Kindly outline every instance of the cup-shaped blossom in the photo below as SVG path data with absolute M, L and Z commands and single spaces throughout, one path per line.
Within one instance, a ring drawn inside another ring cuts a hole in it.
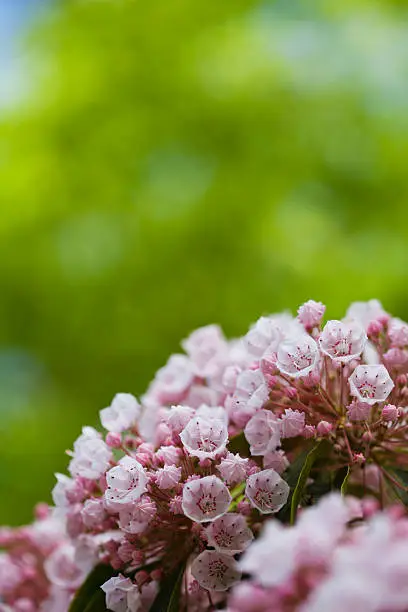
M 250 476 L 247 481 L 245 493 L 251 504 L 263 514 L 276 513 L 282 508 L 287 501 L 290 489 L 287 483 L 279 475 L 274 469 L 266 469 Z
M 266 317 L 261 317 L 250 329 L 244 338 L 244 341 L 250 354 L 257 358 L 261 358 L 266 352 L 275 352 L 279 344 L 286 336 L 298 333 L 302 331 L 302 325 L 288 313 L 283 313 Z
M 278 419 L 275 414 L 268 410 L 259 410 L 248 422 L 244 431 L 245 436 L 250 445 L 250 451 L 252 455 L 257 456 L 264 455 L 269 451 L 275 450 L 280 445 L 280 428 Z
M 69 465 L 69 471 L 74 476 L 79 476 L 89 479 L 97 479 L 105 472 L 109 465 L 112 454 L 110 449 L 102 439 L 100 434 L 96 430 L 91 427 L 84 427 L 81 436 L 75 441 L 73 457 Z
M 385 401 L 395 385 L 394 384 L 387 370 L 383 364 L 377 365 L 361 365 L 357 366 L 352 374 L 349 378 L 350 391 L 352 395 L 362 402 L 372 405 L 376 403 Z
M 214 547 L 218 551 L 227 554 L 233 555 L 244 551 L 250 544 L 254 537 L 252 532 L 249 528 L 243 515 L 236 513 L 227 513 L 210 524 L 206 529 L 206 533 L 209 545 Z
M 128 393 L 119 393 L 115 395 L 110 406 L 105 408 L 100 411 L 100 419 L 103 426 L 108 431 L 116 433 L 120 433 L 128 429 L 134 424 L 135 424 L 140 414 L 141 408 L 140 404 L 134 396 Z
M 349 307 L 346 314 L 346 320 L 357 320 L 366 330 L 371 322 L 376 320 L 389 318 L 389 315 L 385 311 L 379 301 L 375 299 L 372 299 L 366 302 L 354 302 Z
M 226 555 L 217 551 L 211 551 L 205 550 L 193 562 L 191 568 L 191 572 L 193 576 L 204 589 L 218 591 L 226 591 L 241 578 L 241 573 L 235 560 L 231 555 Z
M 228 431 L 225 423 L 217 419 L 210 421 L 201 417 L 196 417 L 191 419 L 180 435 L 181 440 L 184 446 L 190 455 L 198 457 L 199 459 L 214 458 L 216 454 L 224 451 L 228 440 Z
M 334 361 L 345 363 L 360 356 L 364 349 L 367 339 L 364 329 L 361 324 L 356 321 L 345 322 L 336 320 L 329 320 L 326 324 L 320 336 L 319 341 L 320 348 L 322 352 L 330 357 Z
M 182 499 L 182 508 L 185 515 L 192 520 L 199 523 L 213 521 L 225 514 L 227 511 L 232 499 L 228 489 L 221 479 L 215 476 L 207 476 L 202 478 L 190 481 L 184 485 Z
M 317 344 L 313 338 L 307 334 L 303 333 L 286 339 L 280 343 L 278 349 L 276 366 L 282 373 L 294 378 L 307 376 L 317 365 L 319 358 L 319 352 Z
M 108 486 L 105 492 L 105 502 L 108 509 L 115 511 L 119 511 L 132 504 L 141 497 L 146 490 L 146 485 L 148 481 L 148 477 L 144 469 L 140 463 L 129 456 L 125 456 L 119 461 L 118 465 L 112 468 L 107 472 L 106 477 Z

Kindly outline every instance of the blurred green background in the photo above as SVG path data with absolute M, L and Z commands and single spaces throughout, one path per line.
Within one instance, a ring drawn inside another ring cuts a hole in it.
M 260 314 L 296 307 L 310 297 L 326 302 L 331 318 L 342 316 L 349 301 L 378 297 L 389 311 L 407 318 L 408 238 L 408 3 L 343 1 L 157 0 L 75 0 L 40 2 L 16 0 L 32 16 L 25 26 L 19 64 L 3 77 L 4 100 L 0 110 L 0 389 L 0 522 L 16 524 L 30 519 L 32 505 L 39 499 L 48 500 L 54 472 L 66 469 L 65 449 L 70 447 L 82 424 L 96 424 L 98 410 L 108 404 L 116 391 L 142 392 L 155 372 L 193 327 L 219 321 L 228 335 L 242 334 Z

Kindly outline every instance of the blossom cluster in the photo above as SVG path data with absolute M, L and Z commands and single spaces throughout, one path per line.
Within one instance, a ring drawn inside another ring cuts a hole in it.
M 403 508 L 399 506 L 392 506 L 380 512 L 378 503 L 372 500 L 367 503 L 333 493 L 322 498 L 318 504 L 302 511 L 295 526 L 285 526 L 277 521 L 269 521 L 258 539 L 242 557 L 239 563 L 241 569 L 249 575 L 248 579 L 234 587 L 228 603 L 228 612 L 285 612 L 295 610 L 302 612 L 342 612 L 349 610 L 368 612 L 403 611 L 408 610 L 408 519 Z
M 63 591 L 66 597 L 45 612 L 66 612 L 71 595 L 92 568 L 103 563 L 113 573 L 101 586 L 108 609 L 117 612 L 147 612 L 163 585 L 179 571 L 185 575 L 179 583 L 180 608 L 190 612 L 225 607 L 236 612 L 263 612 L 273 596 L 277 612 L 301 609 L 306 599 L 310 610 L 320 610 L 319 594 L 337 570 L 337 547 L 358 546 L 371 530 L 348 530 L 351 503 L 329 495 L 314 509 L 302 509 L 335 487 L 359 496 L 369 495 L 384 507 L 405 496 L 404 471 L 408 466 L 408 324 L 386 313 L 378 301 L 352 304 L 343 319 L 324 322 L 325 305 L 311 300 L 300 306 L 296 318 L 286 313 L 261 317 L 243 337 L 229 342 L 216 324 L 198 329 L 182 342 L 183 353 L 173 355 L 157 373 L 140 402 L 130 393 L 119 393 L 99 415 L 105 434 L 86 426 L 70 451 L 69 476 L 58 474 L 53 496 L 55 507 L 52 516 L 63 522 L 67 542 L 44 560 L 46 587 L 33 605 L 36 610 L 49 596 L 50 584 Z M 11 602 L 17 612 L 31 612 L 31 608 L 18 608 L 0 581 L 0 601 Z M 319 524 L 326 507 L 333 517 Z M 299 519 L 294 527 L 283 526 L 290 518 L 293 523 L 299 510 Z M 308 474 L 301 479 L 299 465 L 308 466 Z M 269 543 L 274 540 L 275 558 L 271 561 Z M 68 551 L 69 562 L 61 561 L 62 551 Z M 391 514 L 380 520 L 391 522 Z
M 66 536 L 64 522 L 57 512 L 53 512 L 45 504 L 39 504 L 36 509 L 36 519 L 31 525 L 18 528 L 0 528 L 0 558 L 0 612 L 51 612 L 67 610 L 72 597 L 85 578 L 90 567 L 83 567 L 74 560 L 75 548 Z

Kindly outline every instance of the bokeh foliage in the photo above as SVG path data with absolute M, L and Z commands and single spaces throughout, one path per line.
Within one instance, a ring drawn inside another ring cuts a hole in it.
M 193 327 L 218 321 L 229 335 L 240 334 L 262 313 L 291 308 L 312 297 L 326 301 L 331 317 L 341 316 L 350 300 L 379 297 L 388 309 L 407 317 L 406 285 L 408 274 L 408 177 L 408 44 L 405 3 L 306 2 L 231 0 L 220 2 L 180 0 L 68 0 L 56 3 L 30 34 L 29 95 L 0 120 L 0 397 L 0 489 L 2 493 L 0 523 L 28 521 L 34 501 L 48 498 L 55 470 L 63 471 L 67 461 L 64 455 L 84 423 L 95 423 L 98 409 L 108 404 L 115 391 L 142 393 L 153 373 Z

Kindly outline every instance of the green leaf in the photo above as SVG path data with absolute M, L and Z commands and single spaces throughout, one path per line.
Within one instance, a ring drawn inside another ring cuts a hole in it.
M 249 457 L 251 456 L 249 444 L 248 443 L 243 432 L 231 438 L 228 444 L 228 450 L 232 453 L 239 453 L 243 457 Z
M 294 525 L 296 518 L 297 510 L 301 497 L 303 491 L 312 468 L 316 460 L 322 453 L 326 445 L 324 440 L 320 440 L 308 453 L 302 467 L 295 487 L 291 498 L 290 507 L 290 524 Z
M 161 582 L 159 591 L 150 609 L 150 612 L 179 612 L 180 608 L 180 603 L 181 587 L 186 563 L 184 560 L 176 569 L 176 570 Z
M 346 474 L 344 478 L 340 488 L 341 494 L 343 496 L 346 494 L 349 476 L 350 476 L 350 467 L 348 467 L 347 470 Z
M 107 580 L 118 573 L 108 565 L 98 565 L 93 569 L 77 592 L 69 608 L 69 612 L 101 612 L 105 610 L 105 597 L 103 592 L 100 588 Z

